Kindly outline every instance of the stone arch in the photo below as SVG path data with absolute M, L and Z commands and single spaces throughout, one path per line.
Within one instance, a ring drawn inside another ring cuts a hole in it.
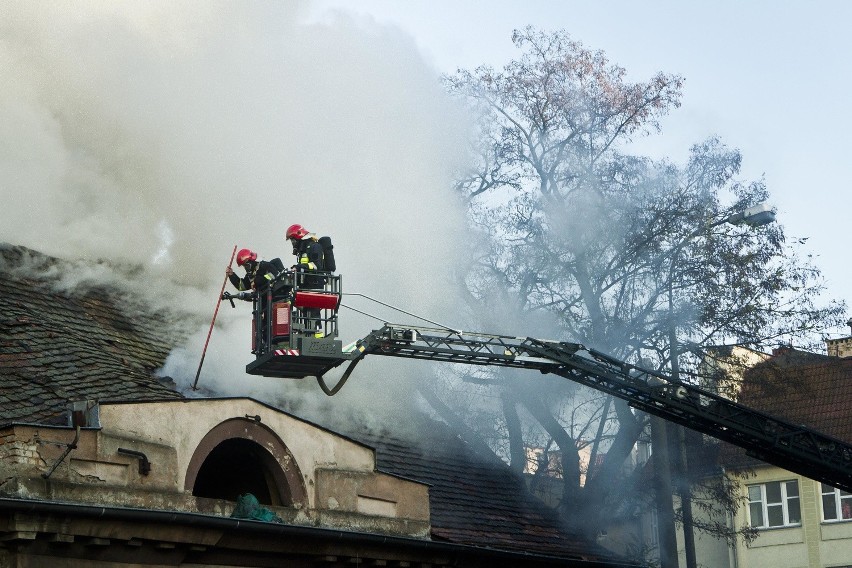
M 231 418 L 212 428 L 200 441 L 193 454 L 186 471 L 184 489 L 194 494 L 198 481 L 206 482 L 211 474 L 211 466 L 220 465 L 231 460 L 226 458 L 246 458 L 238 461 L 244 466 L 247 462 L 260 470 L 253 473 L 264 478 L 268 489 L 268 504 L 301 507 L 307 506 L 307 493 L 301 471 L 293 456 L 284 443 L 273 430 L 254 420 L 243 418 Z

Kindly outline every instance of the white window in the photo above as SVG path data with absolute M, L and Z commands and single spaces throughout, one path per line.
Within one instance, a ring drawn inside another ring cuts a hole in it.
M 649 519 L 650 523 L 649 524 L 650 533 L 649 531 L 649 543 L 651 547 L 658 547 L 658 530 L 659 532 L 658 514 L 656 509 L 651 509 Z
M 835 488 L 825 484 L 821 484 L 822 490 L 822 509 L 823 521 L 831 521 L 852 520 L 852 493 Z
M 798 481 L 782 481 L 748 486 L 750 526 L 757 528 L 766 528 L 801 525 L 801 515 Z

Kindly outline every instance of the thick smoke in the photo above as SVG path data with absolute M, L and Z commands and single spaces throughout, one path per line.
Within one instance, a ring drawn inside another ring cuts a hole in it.
M 346 290 L 368 294 L 410 311 L 452 322 L 454 310 L 447 300 L 453 259 L 458 257 L 462 215 L 449 187 L 463 137 L 461 118 L 442 93 L 436 71 L 425 63 L 411 38 L 391 27 L 334 16 L 321 23 L 306 23 L 305 4 L 294 2 L 23 2 L 0 0 L 0 128 L 0 183 L 3 199 L 0 239 L 64 258 L 101 259 L 145 267 L 139 275 L 152 297 L 160 293 L 199 319 L 198 331 L 171 356 L 165 370 L 185 388 L 194 376 L 225 269 L 234 245 L 256 249 L 263 258 L 281 257 L 287 265 L 292 255 L 283 238 L 284 229 L 294 221 L 334 240 L 337 262 Z M 276 396 L 290 383 L 246 376 L 243 367 L 249 359 L 249 305 L 233 310 L 223 303 L 204 365 L 202 384 L 216 394 Z M 342 317 L 343 340 L 353 340 L 381 323 Z M 353 298 L 350 303 L 368 311 L 372 308 Z

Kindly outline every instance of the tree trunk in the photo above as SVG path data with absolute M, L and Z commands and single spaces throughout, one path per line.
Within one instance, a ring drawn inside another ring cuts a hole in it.
M 504 415 L 506 422 L 510 453 L 510 469 L 514 472 L 519 475 L 523 474 L 526 466 L 526 453 L 521 428 L 521 424 L 514 401 L 512 401 L 505 391 L 501 395 Z
M 541 401 L 518 389 L 518 393 L 525 407 L 551 437 L 560 449 L 563 481 L 563 493 L 559 508 L 564 517 L 571 522 L 583 524 L 583 503 L 581 498 L 580 477 L 580 460 L 576 442 L 573 437 L 568 434 Z

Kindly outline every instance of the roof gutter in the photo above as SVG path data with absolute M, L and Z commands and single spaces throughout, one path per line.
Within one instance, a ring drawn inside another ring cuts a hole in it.
M 238 531 L 275 536 L 322 539 L 354 544 L 365 544 L 395 546 L 407 549 L 515 562 L 518 566 L 532 561 L 563 567 L 567 561 L 584 568 L 639 568 L 638 564 L 589 560 L 577 557 L 561 557 L 483 548 L 473 546 L 358 532 L 283 524 L 192 513 L 120 507 L 107 507 L 47 501 L 39 501 L 9 498 L 0 498 L 0 511 L 7 512 L 66 515 L 87 518 L 97 518 L 127 521 L 151 522 L 174 525 L 186 525 L 212 529 Z

